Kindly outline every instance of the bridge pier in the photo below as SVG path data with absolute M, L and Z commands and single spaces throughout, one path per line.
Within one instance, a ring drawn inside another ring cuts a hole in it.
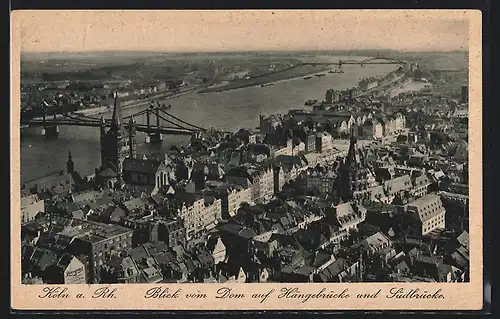
M 59 132 L 59 126 L 55 125 L 50 125 L 52 126 L 46 126 L 42 128 L 41 133 L 42 136 L 51 137 L 53 137 L 58 136 Z
M 51 125 L 46 123 L 46 115 L 44 112 L 43 117 L 43 127 L 41 133 L 42 136 L 51 137 L 53 137 L 58 136 L 59 132 L 59 126 L 54 124 Z M 54 120 L 56 120 L 56 114 L 54 114 Z
M 147 143 L 161 143 L 163 139 L 163 136 L 159 129 L 161 128 L 160 123 L 159 108 L 155 108 L 154 112 L 156 116 L 156 127 L 158 131 L 154 131 L 155 129 L 151 127 L 151 123 L 150 118 L 152 112 L 153 111 L 148 109 L 146 112 L 147 118 L 147 126 L 148 130 L 150 130 L 147 134 L 145 141 Z
M 163 139 L 163 137 L 162 133 L 158 132 L 154 132 L 156 133 L 148 133 L 145 139 L 145 143 L 149 144 L 150 143 L 161 143 Z

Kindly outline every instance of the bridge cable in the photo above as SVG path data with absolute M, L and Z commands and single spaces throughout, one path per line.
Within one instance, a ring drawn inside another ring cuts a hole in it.
M 83 118 L 78 116 L 74 116 L 67 114 L 60 113 L 63 117 L 68 118 L 73 120 L 82 121 L 90 122 L 93 121 L 98 122 L 99 120 L 100 119 L 92 118 L 92 120 Z
M 149 111 L 147 109 L 142 111 L 141 111 L 131 115 L 124 117 L 122 118 L 124 119 L 128 119 L 132 117 L 138 117 L 143 115 L 147 113 L 145 112 Z
M 161 119 L 165 121 L 166 122 L 178 127 L 178 128 L 183 129 L 190 131 L 194 131 L 193 129 L 187 128 L 180 125 L 164 118 L 163 116 L 154 114 L 157 116 Z
M 203 131 L 207 130 L 203 128 L 187 122 L 180 119 L 165 111 L 160 109 L 163 113 L 171 117 L 180 122 L 189 126 L 191 126 L 199 130 Z

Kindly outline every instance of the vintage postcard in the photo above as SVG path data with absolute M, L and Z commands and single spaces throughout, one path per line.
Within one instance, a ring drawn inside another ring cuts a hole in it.
M 253 10 L 244 11 L 16 11 L 12 13 L 12 130 L 11 281 L 12 309 L 20 310 L 480 310 L 483 304 L 482 189 L 481 11 L 467 10 Z

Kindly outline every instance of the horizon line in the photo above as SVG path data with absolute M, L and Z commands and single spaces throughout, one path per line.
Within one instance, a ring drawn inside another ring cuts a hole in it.
M 216 51 L 167 51 L 155 49 L 108 49 L 88 51 L 65 51 L 67 50 L 59 51 L 21 51 L 21 54 L 77 54 L 100 53 L 132 53 L 136 52 L 141 53 L 167 53 L 171 54 L 214 53 L 255 53 L 259 52 L 280 53 L 324 52 L 351 52 L 374 51 L 387 51 L 405 53 L 411 53 L 415 52 L 422 53 L 446 53 L 457 52 L 466 53 L 470 51 L 467 49 L 454 49 L 450 50 L 430 49 L 400 49 L 378 48 L 365 48 L 363 49 L 315 49 L 309 50 L 303 49 L 281 50 L 266 49 L 252 50 L 238 50 Z

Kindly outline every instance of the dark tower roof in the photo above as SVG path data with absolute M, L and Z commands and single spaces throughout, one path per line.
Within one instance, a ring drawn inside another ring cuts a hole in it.
M 117 129 L 123 129 L 123 123 L 121 111 L 121 106 L 119 100 L 118 92 L 115 92 L 114 106 L 113 110 L 112 121 L 112 128 Z
M 356 146 L 357 140 L 354 134 L 354 129 L 351 129 L 351 133 L 350 142 L 349 148 L 347 156 L 346 161 L 347 164 L 354 167 L 357 166 L 358 163 L 357 158 L 357 154 Z
M 68 153 L 68 158 L 66 163 L 67 173 L 72 174 L 74 171 L 74 163 L 72 159 L 71 149 Z

